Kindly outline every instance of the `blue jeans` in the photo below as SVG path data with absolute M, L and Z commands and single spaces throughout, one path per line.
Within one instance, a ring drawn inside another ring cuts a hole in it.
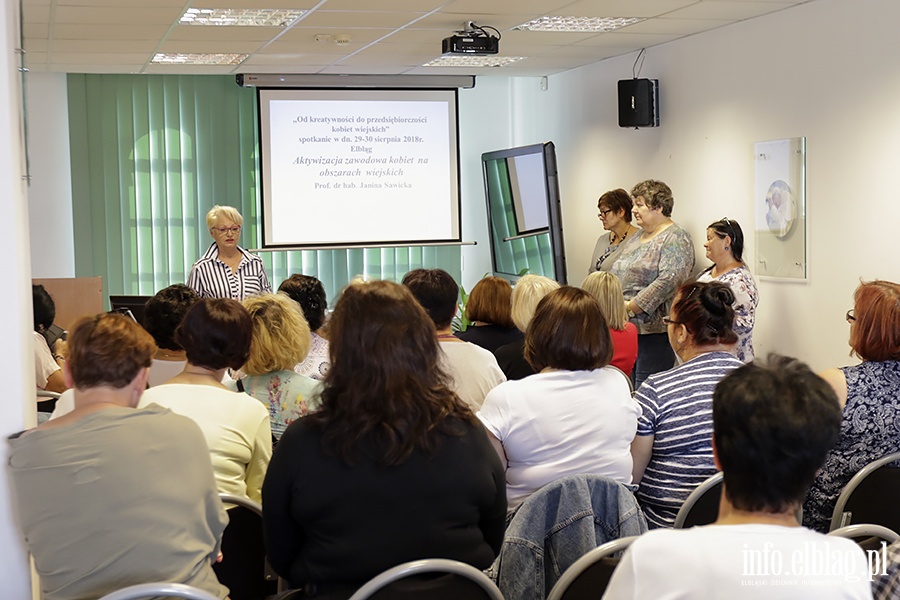
M 666 332 L 657 334 L 646 334 L 638 335 L 638 354 L 633 373 L 634 389 L 638 390 L 645 379 L 653 374 L 671 369 L 675 364 L 675 354 L 671 347 Z

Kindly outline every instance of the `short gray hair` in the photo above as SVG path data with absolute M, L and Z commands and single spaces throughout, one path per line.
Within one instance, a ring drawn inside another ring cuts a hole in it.
M 672 191 L 668 185 L 661 181 L 651 179 L 643 181 L 635 185 L 631 191 L 632 198 L 643 197 L 645 204 L 652 209 L 661 209 L 662 214 L 667 217 L 671 217 L 674 201 Z
M 545 295 L 560 287 L 559 283 L 544 276 L 528 274 L 518 280 L 513 289 L 511 299 L 511 313 L 512 319 L 517 328 L 524 333 L 533 317 L 539 302 Z
M 206 213 L 206 221 L 207 225 L 210 230 L 215 226 L 220 216 L 221 217 L 227 218 L 239 226 L 241 226 L 243 222 L 243 218 L 239 211 L 235 208 L 230 206 L 225 206 L 215 205 Z

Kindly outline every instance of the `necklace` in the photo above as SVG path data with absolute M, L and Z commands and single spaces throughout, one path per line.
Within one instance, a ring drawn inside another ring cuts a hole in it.
M 625 230 L 620 239 L 614 231 L 611 237 L 610 246 L 619 244 L 624 241 L 631 232 L 631 227 L 632 226 L 628 225 Z

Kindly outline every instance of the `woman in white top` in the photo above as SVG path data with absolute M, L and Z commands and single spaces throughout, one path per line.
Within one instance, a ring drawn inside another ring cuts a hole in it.
M 219 492 L 243 496 L 261 503 L 261 487 L 272 452 L 271 433 L 268 410 L 258 401 L 246 394 L 228 390 L 222 383 L 225 369 L 239 369 L 248 360 L 252 333 L 252 323 L 249 313 L 239 302 L 229 299 L 201 299 L 188 310 L 175 332 L 175 339 L 185 350 L 187 362 L 182 372 L 164 384 L 148 389 L 141 398 L 140 407 L 155 403 L 194 420 L 200 427 L 207 441 Z
M 735 354 L 742 362 L 750 362 L 755 358 L 752 342 L 752 332 L 755 320 L 755 310 L 758 303 L 758 293 L 756 284 L 746 264 L 742 259 L 744 240 L 742 229 L 738 223 L 726 217 L 709 225 L 706 236 L 706 255 L 714 264 L 700 274 L 698 282 L 718 281 L 729 285 L 735 297 L 734 308 L 735 315 L 734 330 L 738 337 Z
M 608 327 L 596 300 L 582 289 L 565 286 L 550 293 L 541 300 L 525 335 L 525 357 L 537 373 L 522 380 L 502 383 L 489 392 L 478 415 L 485 426 L 506 469 L 507 493 L 510 510 L 517 508 L 529 495 L 544 485 L 564 476 L 585 473 L 606 476 L 626 484 L 631 482 L 632 457 L 628 448 L 635 433 L 640 409 L 631 397 L 628 380 L 618 369 L 608 367 L 612 354 L 612 345 Z

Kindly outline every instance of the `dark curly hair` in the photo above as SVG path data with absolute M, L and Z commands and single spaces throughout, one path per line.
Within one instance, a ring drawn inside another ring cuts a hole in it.
M 299 274 L 294 274 L 282 282 L 277 291 L 285 293 L 300 305 L 311 331 L 318 331 L 324 323 L 327 305 L 326 294 L 322 282 L 315 277 Z
M 191 306 L 200 299 L 197 293 L 191 288 L 182 284 L 173 284 L 161 290 L 148 300 L 145 306 L 142 322 L 143 327 L 152 335 L 158 347 L 170 350 L 180 350 L 183 348 L 174 340 L 174 334 L 184 315 Z
M 331 367 L 324 379 L 321 409 L 303 420 L 321 428 L 324 449 L 340 457 L 346 464 L 353 464 L 364 446 L 369 449 L 372 441 L 379 450 L 379 463 L 390 465 L 402 463 L 416 450 L 434 451 L 443 435 L 463 435 L 463 423 L 476 423 L 474 414 L 450 388 L 450 379 L 441 365 L 441 354 L 431 320 L 406 287 L 386 280 L 352 284 L 344 290 L 337 303 L 329 325 Z

